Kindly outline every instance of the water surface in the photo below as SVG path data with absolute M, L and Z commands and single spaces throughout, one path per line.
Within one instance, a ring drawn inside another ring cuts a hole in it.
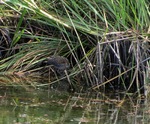
M 53 91 L 47 90 L 40 90 L 42 89 L 27 91 L 23 89 L 15 88 L 10 89 L 4 90 L 2 89 L 0 93 L 0 124 L 85 124 L 83 123 L 90 124 L 143 124 L 149 124 L 150 120 L 150 112 L 149 101 L 148 99 L 142 100 L 135 97 L 130 97 L 130 95 L 118 94 L 111 93 L 106 95 L 106 93 L 78 93 L 70 94 L 66 92 Z

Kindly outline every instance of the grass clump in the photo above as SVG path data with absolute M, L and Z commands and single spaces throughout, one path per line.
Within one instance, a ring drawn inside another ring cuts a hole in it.
M 99 89 L 102 86 L 107 85 L 113 89 L 123 89 L 127 91 L 132 88 L 139 92 L 144 90 L 145 82 L 146 76 L 149 75 L 149 59 L 150 54 L 149 47 L 150 22 L 149 18 L 150 14 L 149 9 L 149 4 L 148 0 L 134 2 L 126 0 L 125 1 L 119 0 L 116 1 L 112 0 L 103 0 L 99 1 L 95 0 L 89 1 L 85 0 L 79 1 L 74 0 L 70 1 L 58 0 L 53 1 L 46 0 L 48 1 L 39 0 L 35 1 L 31 0 L 10 0 L 12 1 L 6 0 L 2 6 L 0 13 L 2 17 L 1 22 L 1 27 L 3 31 L 7 27 L 10 33 L 7 37 L 12 40 L 9 44 L 9 46 L 3 46 L 1 64 L 0 66 L 1 72 L 20 72 L 18 71 L 27 72 L 35 72 L 36 69 L 39 62 L 44 60 L 46 57 L 55 55 L 64 56 L 70 60 L 71 68 L 66 76 L 68 82 L 69 82 L 75 86 L 88 87 L 95 90 Z

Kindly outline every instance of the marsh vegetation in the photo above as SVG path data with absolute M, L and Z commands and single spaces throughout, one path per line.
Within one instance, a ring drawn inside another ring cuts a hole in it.
M 70 1 L 60 0 L 48 1 L 50 0 L 21 0 L 23 1 L 15 0 L 7 0 L 5 1 L 1 1 L 0 14 L 0 58 L 1 56 L 0 65 L 0 73 L 1 77 L 0 84 L 3 86 L 16 86 L 16 85 L 25 87 L 29 86 L 38 87 L 49 87 L 50 84 L 54 84 L 60 82 L 59 85 L 62 85 L 65 80 L 67 86 L 68 85 L 67 89 L 71 87 L 78 92 L 83 92 L 104 90 L 108 90 L 115 91 L 119 90 L 127 92 L 132 91 L 140 94 L 145 92 L 145 88 L 149 82 L 150 70 L 150 66 L 149 62 L 150 58 L 150 41 L 149 37 L 150 35 L 149 4 L 148 0 L 134 2 L 130 1 L 112 0 L 103 0 L 99 1 L 95 0 L 90 1 L 82 0 L 77 1 L 75 0 Z M 65 58 L 69 61 L 69 69 L 64 69 L 63 76 L 60 76 L 54 68 L 48 64 L 44 65 L 42 63 L 49 57 L 54 57 L 56 56 L 61 56 Z M 33 80 L 26 84 L 18 82 L 20 79 L 27 80 Z M 8 79 L 3 79 L 5 75 Z M 44 71 L 47 74 L 43 74 Z M 41 80 L 39 81 L 35 81 L 34 80 Z

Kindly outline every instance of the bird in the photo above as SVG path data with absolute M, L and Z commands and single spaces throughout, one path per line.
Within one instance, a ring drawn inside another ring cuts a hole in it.
M 64 76 L 65 72 L 66 69 L 67 71 L 70 67 L 70 64 L 67 58 L 66 58 L 62 56 L 52 56 L 47 58 L 45 58 L 47 59 L 43 61 L 43 64 L 47 66 L 49 66 L 59 75 Z
M 69 68 L 70 68 L 70 64 L 67 58 L 66 58 L 62 56 L 51 56 L 47 58 L 43 61 L 43 63 L 45 66 L 50 68 L 50 72 L 53 70 L 54 73 L 53 74 L 55 73 L 59 76 L 58 77 L 62 78 L 65 77 L 68 72 Z M 65 90 L 70 92 L 74 92 L 74 90 L 73 86 L 69 83 L 67 78 L 63 78 L 65 79 L 59 81 L 59 83 L 50 84 L 52 85 L 50 86 L 54 88 L 52 89 L 56 89 L 60 91 L 65 91 Z M 50 75 L 52 76 L 52 74 Z

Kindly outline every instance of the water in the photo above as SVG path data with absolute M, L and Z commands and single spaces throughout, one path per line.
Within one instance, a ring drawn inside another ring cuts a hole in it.
M 106 94 L 100 93 L 94 94 L 96 93 L 84 93 L 80 94 L 78 93 L 70 94 L 66 92 L 62 92 L 45 90 L 38 89 L 38 90 L 31 89 L 29 92 L 25 90 L 17 87 L 18 88 L 13 88 L 5 90 L 1 89 L 0 98 L 0 124 L 150 124 L 150 105 L 148 99 L 142 100 L 135 97 L 131 97 L 130 95 L 126 95 L 122 94 L 120 95 L 112 93 Z

